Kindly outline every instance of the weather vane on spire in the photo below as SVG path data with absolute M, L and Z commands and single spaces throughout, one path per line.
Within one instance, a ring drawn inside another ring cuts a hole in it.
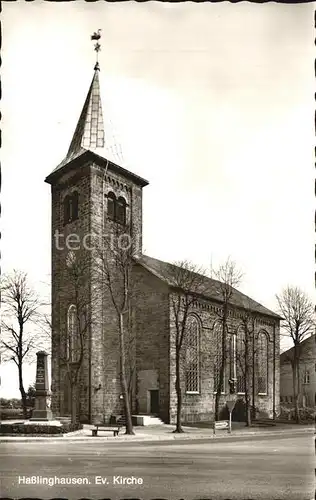
M 93 33 L 93 35 L 91 35 L 91 40 L 96 40 L 96 42 L 94 46 L 94 50 L 96 51 L 96 63 L 94 68 L 95 70 L 99 70 L 98 54 L 101 49 L 101 45 L 98 43 L 98 39 L 99 41 L 101 37 L 101 29 L 98 29 L 98 31 Z

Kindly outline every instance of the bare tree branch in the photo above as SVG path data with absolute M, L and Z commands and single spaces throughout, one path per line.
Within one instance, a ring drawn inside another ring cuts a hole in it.
M 24 414 L 26 418 L 26 402 L 27 398 L 23 383 L 23 367 L 28 355 L 34 354 L 34 350 L 41 348 L 43 339 L 40 334 L 34 336 L 30 333 L 30 329 L 37 329 L 42 316 L 41 306 L 41 302 L 37 294 L 29 284 L 27 274 L 21 271 L 14 270 L 12 274 L 4 275 L 1 282 L 2 288 L 1 305 L 2 303 L 2 336 L 0 340 L 0 347 L 4 354 L 4 359 L 14 361 L 18 369 L 19 386 Z

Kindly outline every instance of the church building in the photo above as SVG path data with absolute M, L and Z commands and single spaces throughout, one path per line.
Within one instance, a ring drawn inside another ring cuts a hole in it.
M 176 416 L 174 325 L 171 297 L 181 291 L 175 290 L 167 277 L 171 264 L 143 254 L 142 249 L 142 194 L 149 181 L 123 167 L 116 145 L 107 142 L 104 123 L 99 80 L 100 69 L 97 62 L 84 105 L 67 153 L 64 159 L 44 180 L 51 185 L 52 209 L 52 409 L 55 417 L 70 415 L 72 408 L 70 384 L 68 377 L 69 359 L 75 368 L 77 360 L 71 358 L 79 321 L 76 291 L 70 279 L 69 271 L 76 257 L 76 251 L 70 251 L 65 242 L 72 242 L 77 238 L 82 242 L 86 235 L 94 231 L 115 233 L 120 226 L 127 224 L 133 236 L 138 241 L 132 275 L 135 290 L 130 310 L 130 331 L 133 335 L 132 366 L 130 381 L 132 415 L 154 415 L 167 423 L 174 423 Z M 85 284 L 86 294 L 91 319 L 84 340 L 85 347 L 79 373 L 79 415 L 82 422 L 92 423 L 122 412 L 122 393 L 119 375 L 120 363 L 117 328 L 117 321 L 108 293 L 102 291 L 101 308 L 97 287 L 92 281 L 92 269 L 87 266 Z M 251 403 L 261 415 L 272 417 L 279 412 L 279 375 L 280 371 L 279 334 L 280 316 L 238 291 L 233 290 L 228 319 L 229 345 L 233 347 L 226 360 L 221 400 L 222 408 L 229 395 L 229 380 L 232 376 L 236 381 L 236 397 L 243 401 L 245 390 L 243 367 L 236 367 L 236 358 L 243 350 L 244 333 L 241 318 L 247 307 L 254 315 L 254 338 L 250 393 Z M 221 327 L 218 317 L 222 306 L 219 281 L 203 276 L 204 292 L 193 302 L 189 311 L 187 324 L 192 338 L 188 368 L 184 367 L 183 390 L 183 422 L 210 421 L 214 416 L 216 386 L 219 374 L 219 355 L 221 347 Z

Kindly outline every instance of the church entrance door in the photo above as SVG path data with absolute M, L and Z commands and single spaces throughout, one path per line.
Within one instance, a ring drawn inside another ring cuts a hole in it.
M 159 391 L 157 390 L 150 390 L 150 413 L 156 415 L 160 414 L 159 413 Z

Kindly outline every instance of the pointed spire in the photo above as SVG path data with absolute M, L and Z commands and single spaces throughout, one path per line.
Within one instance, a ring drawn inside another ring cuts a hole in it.
M 67 154 L 67 157 L 74 155 L 82 148 L 89 149 L 104 148 L 105 143 L 104 138 L 104 126 L 100 93 L 99 74 L 99 65 L 97 62 L 94 69 L 94 74 L 82 111 Z
M 99 75 L 100 68 L 98 60 L 98 54 L 102 48 L 99 42 L 101 35 L 101 29 L 93 33 L 90 39 L 95 41 L 94 49 L 96 53 L 96 59 L 93 78 L 83 107 L 72 139 L 66 156 L 54 171 L 59 170 L 71 161 L 80 156 L 87 151 L 91 151 L 108 160 L 120 165 L 125 164 L 120 145 L 115 137 L 113 127 L 108 119 L 105 124 L 103 116 L 100 90 Z

